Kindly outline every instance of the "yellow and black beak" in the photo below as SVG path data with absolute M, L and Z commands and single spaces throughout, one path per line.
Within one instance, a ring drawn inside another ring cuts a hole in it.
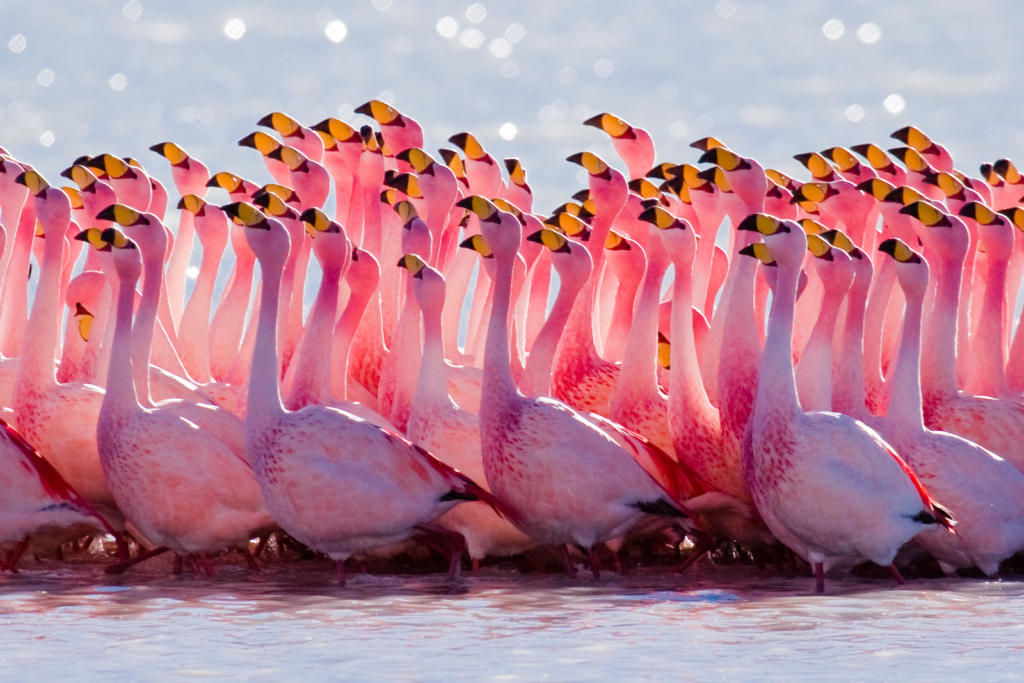
M 997 212 L 1007 217 L 1014 226 L 1019 230 L 1024 231 L 1024 209 L 1017 207 L 1012 207 L 1008 208 L 1002 209 Z
M 931 227 L 952 227 L 953 225 L 948 216 L 926 201 L 919 200 L 904 206 L 900 209 L 900 213 L 910 215 L 917 219 L 926 226 Z
M 299 135 L 301 126 L 298 122 L 289 116 L 281 112 L 273 112 L 258 120 L 257 125 L 271 128 L 283 137 L 287 137 Z
M 450 137 L 449 141 L 461 149 L 467 158 L 478 161 L 484 161 L 491 163 L 489 156 L 480 143 L 473 135 L 467 132 L 462 132 Z
M 205 215 L 205 209 L 207 202 L 202 198 L 194 194 L 185 194 L 179 201 L 177 205 L 178 209 L 186 210 L 196 216 L 201 216 Z
M 591 227 L 583 220 L 569 212 L 563 212 L 555 214 L 543 222 L 545 225 L 572 238 L 585 242 L 589 241 L 591 233 Z
M 1014 185 L 1024 183 L 1024 179 L 1012 161 L 1006 158 L 1002 158 L 993 163 L 992 169 L 1008 183 Z
M 456 203 L 456 207 L 467 209 L 476 215 L 481 221 L 499 223 L 500 219 L 497 215 L 498 209 L 494 204 L 485 198 L 479 195 L 473 195 L 463 199 Z
M 373 99 L 356 108 L 355 113 L 366 115 L 371 117 L 380 125 L 404 125 L 403 117 L 396 109 L 385 103 L 377 99 Z
M 872 143 L 852 145 L 851 150 L 865 158 L 873 169 L 878 170 L 883 170 L 888 169 L 893 166 L 893 163 L 884 150 Z
M 592 176 L 606 178 L 610 176 L 610 167 L 598 156 L 590 152 L 581 152 L 569 156 L 566 160 L 581 166 Z
M 934 142 L 925 134 L 917 128 L 913 126 L 907 126 L 893 132 L 890 136 L 919 152 L 924 153 L 934 149 Z
M 636 134 L 634 128 L 616 115 L 608 113 L 603 113 L 592 117 L 584 121 L 584 125 L 596 127 L 602 130 L 613 138 L 630 139 L 636 139 Z
M 687 227 L 685 222 L 681 221 L 666 210 L 659 206 L 654 206 L 646 209 L 638 215 L 638 220 L 650 223 L 663 230 L 667 229 L 680 228 L 684 229 Z
M 484 258 L 493 258 L 493 253 L 482 235 L 476 234 L 462 241 L 459 246 L 465 248 L 475 251 Z
M 808 182 L 803 184 L 794 191 L 790 203 L 797 203 L 804 202 L 819 203 L 839 193 L 828 184 L 823 182 Z
M 415 254 L 404 254 L 397 263 L 398 267 L 405 268 L 413 278 L 422 279 L 422 274 L 427 265 L 425 261 Z
M 172 166 L 177 167 L 188 168 L 189 156 L 181 147 L 172 142 L 163 142 L 151 146 L 149 149 L 164 157 Z
M 803 153 L 794 155 L 794 158 L 806 167 L 815 180 L 829 180 L 833 178 L 835 174 L 833 167 L 828 162 L 821 154 L 813 153 Z
M 388 186 L 399 190 L 409 197 L 418 199 L 423 198 L 421 187 L 417 176 L 409 173 L 400 173 L 389 177 L 385 177 L 384 183 Z
M 101 234 L 102 241 L 110 247 L 120 249 L 137 249 L 136 244 L 131 240 L 122 232 L 116 228 L 110 227 L 103 230 Z
M 850 151 L 840 146 L 835 146 L 822 151 L 822 155 L 833 162 L 842 172 L 849 171 L 856 168 L 860 164 Z
M 255 206 L 246 202 L 235 202 L 221 206 L 223 211 L 227 214 L 239 225 L 250 228 L 269 230 L 270 226 L 266 216 Z
M 333 221 L 321 210 L 317 208 L 309 208 L 300 215 L 300 220 L 304 223 L 306 232 L 312 239 L 319 233 L 340 233 L 341 229 L 339 225 Z
M 857 184 L 855 189 L 869 194 L 879 201 L 884 201 L 888 195 L 897 188 L 891 183 L 879 178 L 873 178 Z
M 790 232 L 790 228 L 784 222 L 770 215 L 761 213 L 754 213 L 747 217 L 737 225 L 737 230 L 750 231 L 754 231 L 764 235 L 771 235 L 782 232 Z
M 990 225 L 999 221 L 1000 219 L 997 213 L 992 211 L 989 207 L 979 202 L 968 202 L 959 210 L 959 215 L 968 217 L 983 225 Z
M 902 186 L 894 189 L 888 194 L 885 197 L 882 201 L 892 203 L 899 203 L 905 206 L 912 203 L 926 199 L 923 195 L 914 189 L 908 186 Z
M 513 158 L 505 158 L 504 163 L 511 182 L 520 187 L 528 189 L 526 178 L 526 172 L 519 159 Z
M 673 171 L 678 165 L 666 162 L 662 162 L 654 167 L 645 174 L 645 177 L 649 178 L 653 178 L 661 180 L 669 180 L 676 177 Z
M 122 204 L 113 204 L 100 211 L 95 217 L 100 220 L 112 221 L 122 226 L 149 225 L 150 223 L 149 219 L 137 211 Z
M 758 259 L 763 265 L 774 268 L 777 264 L 768 246 L 761 242 L 756 242 L 745 246 L 737 252 L 741 255 L 748 256 Z
M 538 243 L 543 245 L 553 252 L 562 253 L 566 253 L 571 252 L 566 236 L 562 233 L 556 230 L 549 228 L 543 228 L 526 237 L 527 241 Z
M 421 174 L 429 170 L 436 163 L 434 159 L 422 149 L 418 148 L 408 148 L 395 155 L 396 159 L 409 163 L 417 174 Z
M 15 178 L 15 182 L 28 188 L 30 192 L 33 196 L 39 196 L 47 190 L 50 186 L 48 182 L 35 170 L 29 169 L 21 173 Z
M 225 171 L 214 173 L 206 185 L 208 187 L 214 187 L 223 189 L 230 193 L 236 192 L 243 185 L 243 179 L 238 175 Z
M 908 245 L 898 238 L 888 238 L 879 245 L 879 251 L 888 255 L 898 262 L 905 263 L 921 263 L 921 257 L 911 249 Z
M 268 134 L 261 131 L 254 131 L 254 132 L 242 138 L 238 141 L 238 145 L 255 149 L 265 156 L 267 156 L 275 150 L 281 147 L 281 143 L 276 139 Z
M 690 147 L 706 152 L 707 151 L 716 148 L 724 148 L 727 146 L 715 137 L 705 137 L 690 143 Z
M 723 147 L 714 147 L 704 152 L 698 160 L 698 163 L 712 163 L 726 171 L 732 171 L 748 169 L 752 168 L 751 164 L 742 157 Z
M 95 227 L 79 232 L 74 239 L 85 242 L 93 248 L 99 251 L 110 251 L 110 245 L 103 241 L 102 236 L 103 230 Z

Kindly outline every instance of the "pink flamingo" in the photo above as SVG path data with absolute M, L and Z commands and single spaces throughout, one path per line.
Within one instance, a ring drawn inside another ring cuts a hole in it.
M 737 227 L 761 233 L 778 267 L 775 289 L 751 426 L 751 437 L 744 458 L 744 473 L 758 510 L 768 527 L 778 539 L 814 565 L 817 592 L 824 592 L 825 562 L 848 555 L 889 566 L 898 582 L 903 582 L 892 562 L 898 549 L 930 523 L 952 526 L 947 512 L 939 508 L 907 466 L 877 433 L 851 417 L 831 412 L 802 412 L 797 396 L 792 355 L 792 321 L 799 274 L 806 247 L 804 232 L 797 224 L 754 213 Z
M 483 462 L 488 482 L 496 494 L 514 507 L 520 515 L 516 525 L 536 541 L 563 546 L 563 558 L 572 574 L 564 546 L 570 542 L 590 550 L 593 573 L 598 576 L 598 566 L 592 550 L 596 543 L 620 537 L 641 522 L 652 517 L 680 518 L 686 513 L 629 454 L 604 433 L 565 404 L 549 398 L 525 398 L 516 390 L 509 363 L 508 325 L 515 258 L 522 240 L 521 226 L 512 214 L 500 211 L 483 197 L 472 196 L 457 203 L 477 215 L 485 245 L 474 239 L 463 243 L 473 249 L 491 252 L 495 261 L 495 294 L 488 327 L 484 366 L 484 386 L 479 417 Z
M 344 582 L 344 560 L 352 554 L 404 540 L 418 530 L 439 531 L 431 522 L 462 500 L 484 499 L 505 510 L 509 509 L 475 483 L 403 438 L 332 408 L 312 404 L 297 412 L 286 411 L 281 403 L 277 372 L 276 329 L 280 284 L 289 237 L 279 220 L 265 217 L 254 206 L 236 202 L 223 208 L 246 225 L 248 241 L 261 265 L 261 297 L 256 346 L 253 354 L 246 421 L 249 446 L 255 470 L 269 510 L 285 531 L 307 545 L 330 556 L 336 562 L 340 580 Z M 447 531 L 453 542 L 453 571 L 457 569 L 462 537 Z M 337 495 L 340 486 L 347 494 Z
M 998 573 L 1000 562 L 1024 547 L 1024 475 L 1007 461 L 976 444 L 953 434 L 924 428 L 920 376 L 922 312 L 929 271 L 927 262 L 902 242 L 890 237 L 879 248 L 892 258 L 907 302 L 899 351 L 894 366 L 888 412 L 880 424 L 883 435 L 898 451 L 930 491 L 952 509 L 958 521 L 956 537 L 933 529 L 922 531 L 916 539 L 938 559 L 944 571 L 951 573 L 959 568 L 976 565 L 989 576 Z

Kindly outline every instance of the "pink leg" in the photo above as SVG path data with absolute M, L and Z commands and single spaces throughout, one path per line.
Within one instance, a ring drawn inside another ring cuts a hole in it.
M 480 558 L 472 558 L 472 565 L 471 572 L 474 576 L 479 572 L 480 566 Z
M 825 581 L 823 563 L 821 562 L 814 562 L 814 568 L 816 580 L 815 592 L 820 594 L 825 592 Z
M 105 569 L 106 574 L 120 574 L 130 567 L 141 562 L 168 551 L 168 547 L 159 547 L 146 552 L 140 552 L 137 557 L 108 565 Z
M 172 575 L 179 575 L 183 573 L 183 560 L 181 556 L 175 553 L 174 557 L 174 561 L 172 571 Z
M 267 533 L 260 536 L 254 555 L 256 558 L 260 557 L 265 548 L 266 544 L 270 537 L 271 533 Z
M 341 587 L 345 587 L 346 583 L 346 569 L 344 560 L 336 560 L 335 563 L 336 571 L 338 579 L 338 585 Z
M 249 552 L 248 548 L 239 549 L 242 553 L 251 572 L 256 573 L 260 573 L 260 568 L 253 554 Z
M 591 566 L 593 580 L 600 580 L 600 564 L 594 547 L 592 545 L 588 550 Z
M 710 536 L 702 534 L 696 537 L 696 542 L 690 555 L 680 566 L 678 571 L 681 573 L 687 570 L 701 558 L 718 547 L 719 542 Z
M 567 546 L 560 546 L 560 556 L 567 573 L 571 579 L 576 579 L 576 572 L 575 567 L 571 559 L 569 551 Z
M 8 555 L 3 568 L 8 569 L 13 573 L 18 574 L 17 564 L 28 547 L 28 540 L 26 539 L 20 542 Z
M 421 524 L 414 527 L 420 531 L 435 535 L 446 542 L 447 548 L 449 555 L 449 567 L 448 574 L 449 578 L 453 579 L 458 577 L 461 569 L 461 556 L 465 549 L 465 540 L 461 533 L 454 531 L 432 524 Z M 428 540 L 427 545 L 431 545 Z
M 889 567 L 890 572 L 898 585 L 904 585 L 906 582 L 904 578 L 898 569 L 894 564 L 890 564 Z

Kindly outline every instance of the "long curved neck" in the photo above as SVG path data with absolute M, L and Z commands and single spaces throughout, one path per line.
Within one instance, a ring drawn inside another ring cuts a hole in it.
M 846 315 L 843 327 L 840 355 L 833 380 L 832 399 L 833 410 L 850 415 L 859 419 L 867 416 L 862 359 L 864 346 L 863 340 L 865 309 L 869 283 L 855 280 L 848 297 Z M 865 276 L 858 275 L 858 279 Z
M 121 419 L 140 408 L 133 378 L 132 315 L 134 304 L 136 279 L 118 277 L 117 301 L 110 361 L 108 368 L 106 388 L 101 411 L 101 417 L 104 421 Z
M 47 386 L 55 383 L 54 364 L 56 348 L 59 340 L 60 282 L 64 238 L 62 229 L 52 228 L 46 240 L 41 274 L 26 330 L 26 338 L 33 342 L 25 344 L 22 350 L 19 383 L 23 381 L 32 386 Z
M 993 254 L 989 254 L 979 326 L 970 348 L 970 356 L 974 362 L 974 370 L 973 374 L 974 392 L 993 397 L 1003 395 L 1005 387 L 1003 372 L 1005 357 L 1004 337 L 1005 315 L 1004 305 L 1007 275 L 1007 261 Z
M 481 422 L 493 420 L 500 421 L 503 409 L 516 399 L 518 395 L 511 371 L 508 332 L 508 326 L 514 259 L 496 257 L 494 285 L 494 296 L 490 318 L 488 324 L 484 358 L 483 383 L 480 414 Z
M 763 352 L 753 416 L 754 423 L 762 423 L 769 414 L 777 414 L 783 411 L 796 415 L 802 412 L 797 395 L 792 353 L 793 323 L 797 286 L 800 271 L 799 266 L 789 267 L 779 264 L 775 290 L 768 325 L 764 352 Z
M 800 385 L 800 398 L 803 409 L 807 411 L 827 411 L 832 409 L 831 381 L 833 336 L 842 296 L 830 287 L 826 286 L 821 305 L 820 311 L 797 369 L 802 381 Z
M 334 328 L 334 337 L 332 347 L 332 384 L 333 396 L 336 400 L 343 401 L 347 398 L 348 364 L 351 346 L 358 325 L 376 288 L 375 284 L 371 286 L 350 287 L 350 297 Z
M 938 276 L 935 280 L 934 303 L 926 324 L 926 333 L 930 342 L 924 349 L 922 355 L 922 385 L 926 395 L 954 396 L 958 390 L 956 379 L 957 331 L 958 301 L 963 261 L 942 259 L 939 263 Z
M 923 293 L 910 293 L 904 292 L 907 297 L 900 343 L 890 383 L 891 388 L 886 419 L 890 423 L 896 426 L 924 431 L 922 390 L 920 378 Z
M 287 402 L 290 408 L 296 409 L 314 402 L 324 403 L 330 399 L 331 354 L 323 352 L 329 348 L 337 307 L 341 266 L 335 263 L 329 263 L 323 266 L 321 282 L 307 321 L 304 333 L 288 371 L 292 378 Z
M 696 408 L 706 411 L 714 409 L 705 390 L 697 354 L 696 342 L 693 329 L 692 297 L 693 293 L 692 283 L 693 279 L 692 264 L 675 259 L 674 266 L 673 293 L 671 319 L 671 343 L 669 393 L 670 414 L 684 414 Z
M 26 330 L 25 326 L 26 314 L 28 310 L 27 285 L 30 267 L 31 246 L 36 218 L 36 212 L 34 200 L 24 202 L 17 226 L 13 248 L 4 274 L 3 295 L 0 299 L 0 352 L 7 357 L 17 357 L 21 351 Z
M 194 228 L 194 214 L 186 209 L 181 209 L 177 233 L 171 248 L 171 252 L 167 266 L 167 280 L 166 284 L 168 301 L 172 318 L 175 324 L 180 323 L 183 313 L 185 295 L 186 273 L 193 246 Z
M 613 411 L 624 402 L 643 396 L 661 397 L 657 382 L 657 343 L 659 306 L 662 283 L 667 266 L 667 260 L 657 244 L 654 249 L 650 249 L 639 297 L 633 311 L 634 319 L 624 349 L 623 364 L 612 401 Z
M 527 396 L 545 396 L 550 394 L 551 370 L 556 350 L 573 307 L 580 293 L 581 285 L 562 280 L 554 303 L 529 352 L 520 384 L 521 392 Z
M 444 359 L 443 332 L 441 321 L 442 307 L 432 302 L 427 306 L 421 308 L 424 327 L 424 337 L 423 352 L 413 401 L 414 405 L 437 405 L 447 402 L 449 398 L 447 387 L 447 370 Z
M 154 334 L 162 280 L 162 249 L 154 248 L 143 252 L 143 280 L 141 297 L 132 336 L 132 365 L 134 373 L 136 389 L 141 405 L 151 405 L 149 381 L 149 370 L 151 351 Z
M 236 250 L 235 264 L 229 282 L 213 316 L 210 328 L 210 351 L 211 373 L 214 378 L 223 382 L 229 375 L 241 343 L 252 286 L 254 263 L 251 256 L 239 257 Z
M 261 260 L 261 283 L 260 308 L 250 368 L 246 420 L 247 430 L 251 432 L 254 427 L 262 427 L 285 412 L 281 401 L 277 354 L 277 323 L 283 263 L 269 263 Z
M 181 316 L 179 328 L 180 335 L 179 346 L 187 339 L 194 349 L 195 359 L 189 372 L 197 382 L 206 383 L 210 381 L 210 355 L 209 324 L 213 293 L 218 269 L 225 246 L 223 242 L 204 245 L 199 273 L 192 293 Z

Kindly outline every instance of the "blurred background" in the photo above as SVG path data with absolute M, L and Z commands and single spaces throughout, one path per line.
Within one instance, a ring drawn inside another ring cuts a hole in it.
M 974 175 L 981 161 L 1023 156 L 1024 116 L 1018 47 L 1024 6 L 1014 0 L 914 2 L 859 1 L 820 3 L 797 0 L 544 3 L 357 0 L 345 3 L 110 0 L 5 3 L 0 40 L 0 145 L 53 179 L 78 155 L 105 152 L 136 157 L 172 189 L 167 163 L 146 148 L 171 139 L 216 170 L 231 170 L 262 183 L 269 180 L 256 151 L 235 145 L 267 113 L 280 109 L 308 125 L 332 115 L 357 125 L 369 121 L 352 110 L 370 98 L 381 98 L 422 123 L 431 153 L 457 131 L 471 131 L 495 157 L 518 156 L 525 165 L 539 211 L 548 211 L 586 183 L 580 168 L 564 161 L 567 155 L 587 148 L 618 164 L 605 134 L 580 122 L 608 110 L 653 133 L 660 161 L 696 161 L 689 142 L 710 134 L 767 165 L 804 177 L 792 154 L 870 141 L 889 147 L 888 133 L 911 122 L 951 149 L 961 169 Z

